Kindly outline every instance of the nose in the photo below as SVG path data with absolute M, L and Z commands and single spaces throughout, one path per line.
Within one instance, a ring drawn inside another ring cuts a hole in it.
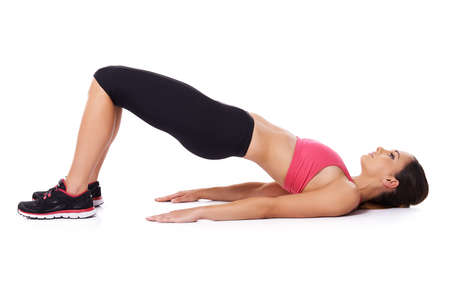
M 377 151 L 375 152 L 379 152 L 384 150 L 380 145 L 378 148 L 377 146 Z

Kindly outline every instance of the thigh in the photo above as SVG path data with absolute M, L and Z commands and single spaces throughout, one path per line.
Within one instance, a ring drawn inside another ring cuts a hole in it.
M 130 111 L 151 125 L 172 135 L 186 148 L 193 153 L 206 158 L 217 159 L 233 156 L 244 156 L 249 144 L 254 124 L 253 119 L 248 112 L 240 108 L 211 99 L 190 85 L 183 82 L 154 72 L 122 66 L 108 66 L 97 71 L 94 76 L 110 96 L 115 105 L 122 107 Z

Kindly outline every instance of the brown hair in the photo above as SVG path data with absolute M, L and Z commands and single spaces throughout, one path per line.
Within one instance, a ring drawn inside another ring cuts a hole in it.
M 367 209 L 371 209 L 401 207 L 410 207 L 410 205 L 416 205 L 422 202 L 427 197 L 429 189 L 428 182 L 423 168 L 414 155 L 412 161 L 405 166 L 401 171 L 394 175 L 399 180 L 399 184 L 393 192 L 385 192 L 373 198 L 363 202 L 357 208 Z

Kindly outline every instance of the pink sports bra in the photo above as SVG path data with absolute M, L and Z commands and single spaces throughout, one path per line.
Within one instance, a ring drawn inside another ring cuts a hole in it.
M 296 144 L 293 156 L 284 181 L 283 188 L 290 193 L 301 193 L 304 188 L 307 184 L 319 171 L 328 166 L 334 165 L 340 167 L 350 181 L 354 182 L 340 156 L 333 150 L 327 146 L 315 140 L 305 138 L 301 139 L 297 136 Z

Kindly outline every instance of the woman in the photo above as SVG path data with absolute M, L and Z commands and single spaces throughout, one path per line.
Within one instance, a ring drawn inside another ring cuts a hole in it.
M 165 222 L 194 222 L 200 219 L 221 220 L 254 219 L 260 218 L 342 216 L 358 208 L 408 207 L 419 203 L 425 199 L 428 193 L 428 185 L 423 169 L 414 156 L 406 152 L 378 147 L 376 151 L 361 157 L 362 172 L 359 176 L 351 177 L 340 156 L 328 147 L 312 139 L 300 138 L 286 130 L 272 124 L 260 116 L 209 98 L 190 85 L 157 73 L 124 66 L 108 66 L 99 69 L 95 72 L 79 131 L 75 153 L 71 168 L 67 176 L 51 189 L 33 194 L 33 200 L 19 203 L 18 208 L 19 213 L 30 218 L 83 218 L 95 215 L 95 207 L 102 203 L 98 174 L 108 150 L 118 131 L 123 107 L 151 125 L 172 135 L 188 150 L 194 154 L 207 159 L 221 159 L 233 156 L 241 157 L 259 164 L 275 181 L 268 183 L 249 182 L 230 186 L 183 191 L 154 200 L 159 201 L 185 202 L 206 199 L 226 201 L 230 203 L 177 210 L 146 218 L 150 221 Z

